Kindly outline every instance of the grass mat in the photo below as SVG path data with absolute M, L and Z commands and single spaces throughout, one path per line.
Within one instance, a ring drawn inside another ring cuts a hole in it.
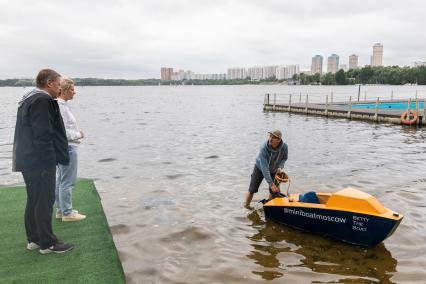
M 0 188 L 0 283 L 126 283 L 123 271 L 101 203 L 100 198 L 92 181 L 86 180 L 79 180 L 73 192 L 73 207 L 83 214 L 87 215 L 86 220 L 74 222 L 62 222 L 58 220 L 53 220 L 53 231 L 63 241 L 75 244 L 74 250 L 61 254 L 52 253 L 45 255 L 40 254 L 38 250 L 29 251 L 25 248 L 27 243 L 24 226 L 24 211 L 26 203 L 26 192 L 25 187 L 18 187 Z

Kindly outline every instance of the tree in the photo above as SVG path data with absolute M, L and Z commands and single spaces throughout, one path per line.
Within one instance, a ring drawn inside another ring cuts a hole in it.
M 365 84 L 366 84 L 370 83 L 371 77 L 372 77 L 374 73 L 371 66 L 367 66 L 363 68 L 362 68 L 360 72 L 359 77 L 360 83 Z
M 334 74 L 333 74 L 329 72 L 329 73 L 326 74 L 322 77 L 321 82 L 324 85 L 335 85 L 336 81 L 335 83 L 335 78 Z
M 341 69 L 335 73 L 335 81 L 337 85 L 345 85 L 346 83 L 346 78 L 345 71 L 342 69 Z
M 315 73 L 317 74 L 312 75 L 312 83 L 317 83 L 318 85 L 321 81 L 321 75 L 319 73 Z
M 417 84 L 422 85 L 426 85 L 426 66 L 419 66 L 421 67 L 417 67 L 416 77 L 417 81 Z

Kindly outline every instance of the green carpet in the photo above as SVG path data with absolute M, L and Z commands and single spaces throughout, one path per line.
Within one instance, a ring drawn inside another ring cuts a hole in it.
M 63 241 L 72 243 L 76 246 L 72 251 L 61 254 L 52 253 L 45 255 L 40 254 L 38 250 L 30 251 L 26 250 L 26 238 L 24 226 L 24 210 L 26 202 L 26 192 L 24 187 L 0 188 L 0 283 L 125 283 L 124 274 L 100 200 L 99 196 L 92 181 L 82 180 L 77 183 L 73 196 L 73 207 L 88 216 L 85 220 L 76 222 L 63 222 L 55 220 L 53 224 L 54 233 Z

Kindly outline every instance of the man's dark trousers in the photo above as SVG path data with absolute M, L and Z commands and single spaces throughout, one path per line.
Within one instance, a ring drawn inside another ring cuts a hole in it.
M 25 227 L 28 241 L 38 243 L 41 249 L 46 249 L 53 245 L 56 239 L 52 229 L 52 212 L 55 199 L 55 189 L 56 167 L 43 168 L 38 168 L 22 170 L 23 177 L 26 185 L 27 195 L 27 203 L 25 211 Z

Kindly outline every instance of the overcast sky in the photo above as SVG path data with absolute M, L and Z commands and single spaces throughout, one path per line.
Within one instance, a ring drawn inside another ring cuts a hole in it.
M 258 65 L 280 65 L 299 64 L 302 70 L 309 69 L 312 56 L 319 54 L 325 58 L 334 53 L 339 54 L 341 64 L 348 64 L 348 55 L 357 54 L 361 65 L 369 64 L 373 43 L 379 42 L 384 45 L 384 65 L 412 65 L 414 61 L 426 61 L 426 2 L 415 0 L 359 0 L 355 1 L 335 0 L 301 0 L 295 1 L 273 0 L 142 0 L 111 1 L 49 0 L 40 1 L 27 0 L 0 0 L 0 79 L 11 78 L 34 77 L 40 68 L 49 67 L 68 77 L 140 78 L 159 78 L 161 66 L 190 70 L 197 73 L 225 73 L 228 67 L 248 67 Z

